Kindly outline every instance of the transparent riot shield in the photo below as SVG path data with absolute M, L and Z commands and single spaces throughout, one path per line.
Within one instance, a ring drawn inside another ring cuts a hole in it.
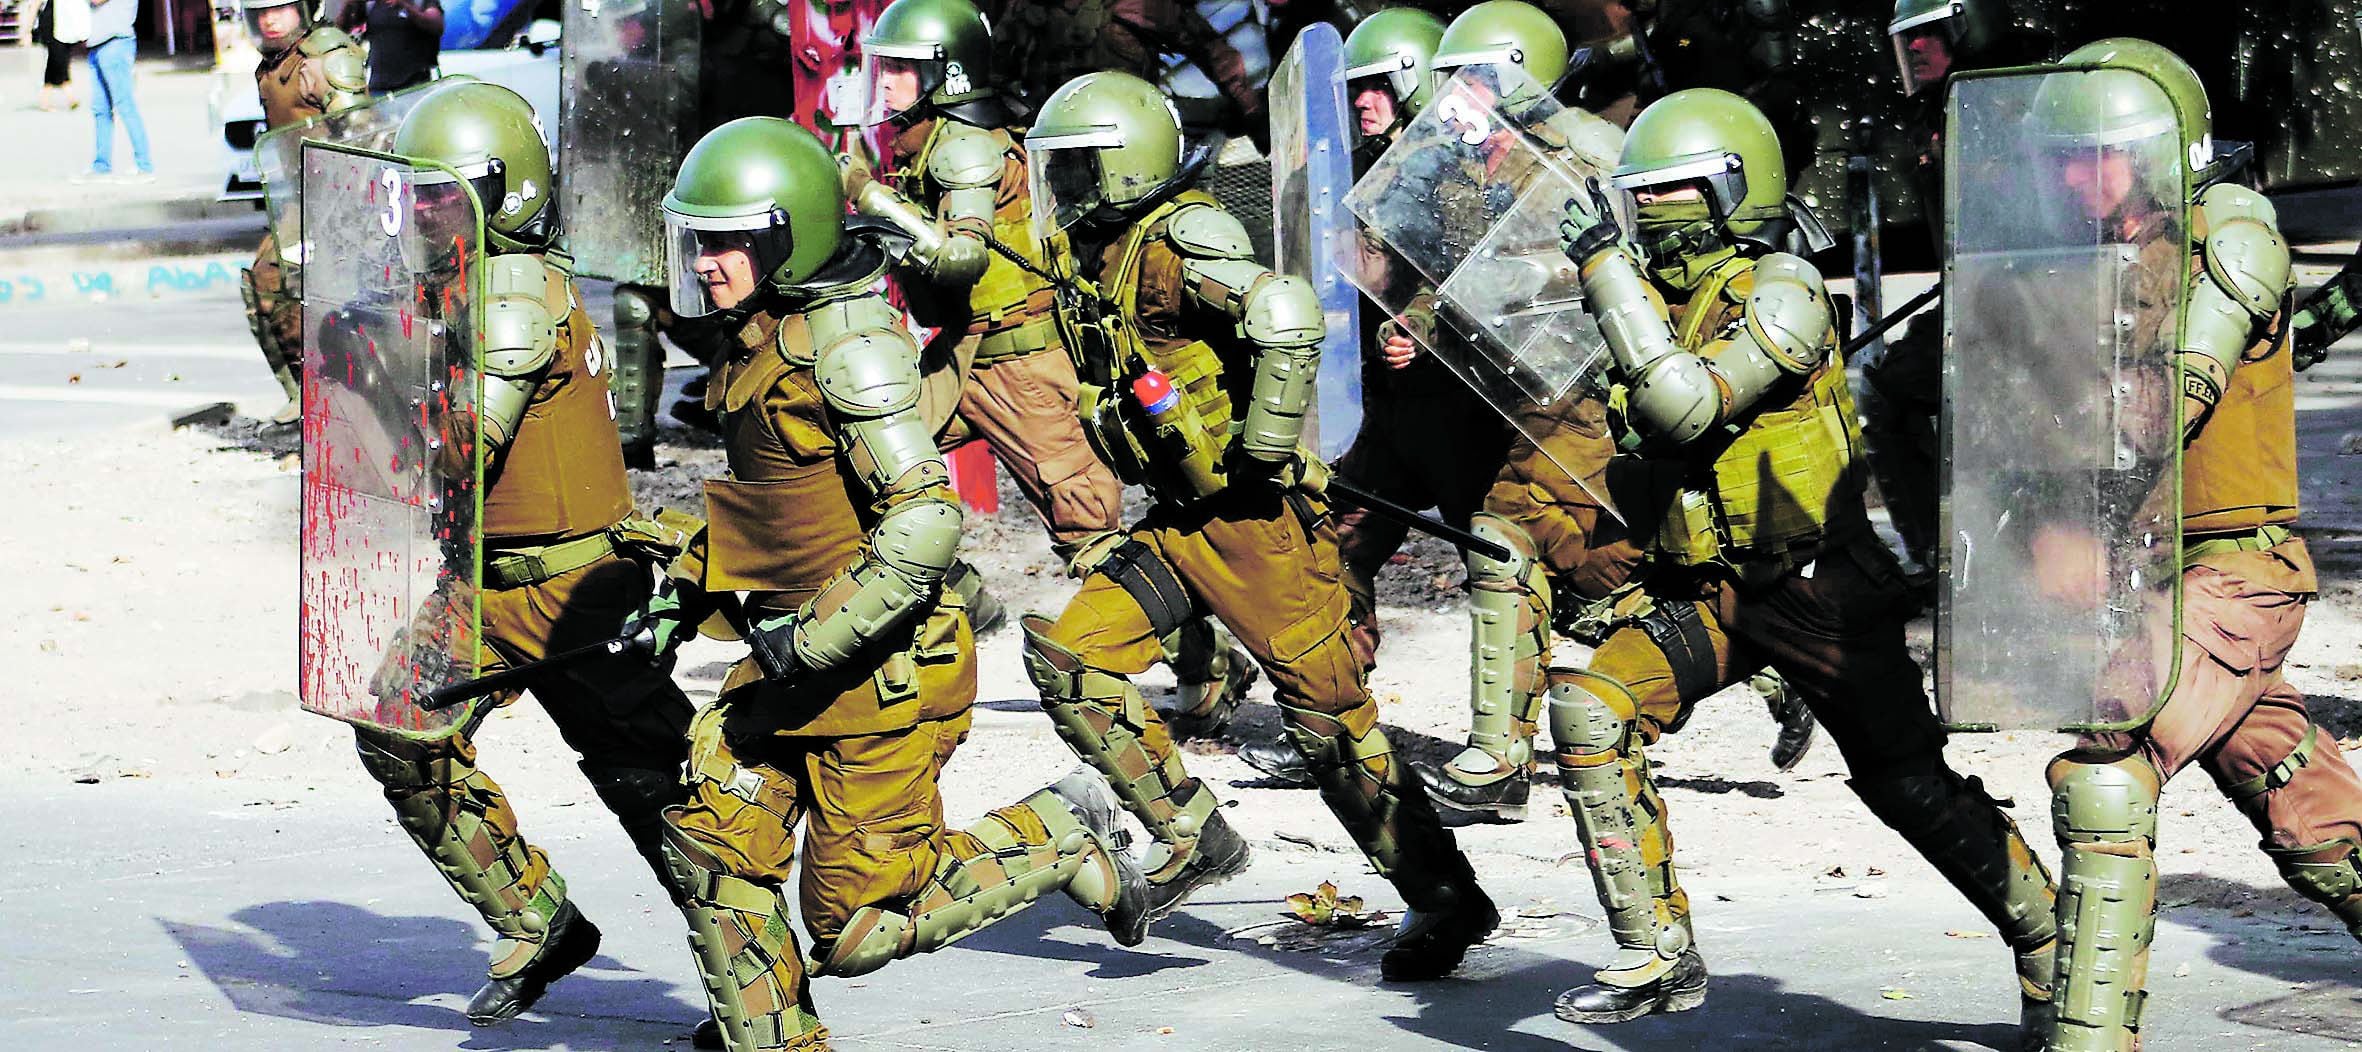
M 293 247 L 301 244 L 299 189 L 302 176 L 301 146 L 308 141 L 334 143 L 370 150 L 388 150 L 402 121 L 416 103 L 441 85 L 433 83 L 370 98 L 363 104 L 290 124 L 264 133 L 257 141 L 253 151 L 264 186 L 266 213 L 286 262 L 301 264 L 303 260 Z
M 1432 314 L 1436 323 L 1424 347 L 1538 443 L 1556 429 L 1550 413 L 1537 411 L 1592 392 L 1608 359 L 1604 339 L 1588 311 L 1575 267 L 1559 247 L 1557 230 L 1569 200 L 1605 184 L 1622 134 L 1587 111 L 1563 107 L 1522 69 L 1512 65 L 1471 65 L 1441 84 L 1430 103 L 1356 183 L 1346 200 L 1358 233 L 1358 258 L 1347 266 L 1346 278 L 1397 319 Z M 1612 510 L 1605 492 L 1591 494 Z
M 2154 82 L 2129 71 L 2051 68 L 1955 78 L 1948 112 L 1945 288 L 1944 527 L 1938 619 L 1938 702 L 1945 721 L 1959 728 L 2089 730 L 2141 726 L 2169 694 L 2178 664 L 2180 390 L 2173 348 L 2188 260 L 2185 169 L 2176 128 L 2126 124 L 2117 109 L 2088 103 L 2156 92 L 2157 111 L 2171 114 Z
M 564 0 L 557 135 L 558 182 L 565 243 L 579 274 L 631 284 L 660 285 L 666 280 L 660 205 L 679 163 L 695 139 L 700 22 L 696 5 L 652 0 Z
M 481 387 L 474 337 L 480 326 L 477 272 L 483 228 L 478 204 L 453 171 L 380 154 L 313 142 L 301 149 L 301 195 L 307 266 L 303 302 L 305 357 L 302 425 L 300 695 L 303 707 L 335 718 L 421 736 L 448 733 L 468 708 L 426 713 L 416 705 L 429 691 L 474 677 L 478 667 L 482 450 L 475 411 Z
M 1270 90 L 1273 220 L 1276 270 L 1309 281 L 1322 303 L 1327 328 L 1317 380 L 1316 449 L 1328 460 L 1341 456 L 1359 428 L 1362 413 L 1359 296 L 1344 274 L 1354 248 L 1354 229 L 1343 201 L 1352 188 L 1352 135 L 1346 98 L 1342 39 L 1332 25 L 1318 22 L 1300 33 L 1273 75 Z

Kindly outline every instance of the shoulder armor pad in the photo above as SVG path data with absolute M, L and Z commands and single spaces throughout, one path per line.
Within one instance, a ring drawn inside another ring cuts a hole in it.
M 1218 206 L 1194 205 L 1178 209 L 1167 220 L 1165 234 L 1179 253 L 1187 257 L 1202 259 L 1247 259 L 1252 257 L 1252 245 L 1244 226 L 1233 216 Z
M 1820 274 L 1805 260 L 1787 253 L 1772 253 L 1762 258 L 1753 269 L 1754 284 L 1744 312 L 1749 333 L 1786 370 L 1802 373 L 1821 363 L 1832 331 L 1833 317 Z
M 298 47 L 306 56 L 319 57 L 339 49 L 349 49 L 359 53 L 357 42 L 341 29 L 334 26 L 323 25 L 315 28 L 299 41 Z
M 2291 252 L 2277 229 L 2275 209 L 2261 194 L 2240 185 L 2224 183 L 2210 187 L 2199 199 L 2198 225 L 2207 232 L 2201 251 L 2207 277 L 2231 299 L 2258 319 L 2276 312 L 2290 284 Z
M 1299 277 L 1278 275 L 1251 287 L 1241 310 L 1242 332 L 1259 347 L 1309 346 L 1320 343 L 1325 335 L 1325 317 L 1322 306 L 1310 285 Z
M 366 60 L 362 50 L 348 39 L 344 45 L 322 57 L 323 74 L 330 91 L 353 97 L 353 104 L 360 104 L 367 85 Z
M 942 131 L 927 160 L 929 177 L 943 189 L 950 190 L 997 186 L 1004 168 L 1005 150 L 991 133 L 959 122 L 946 120 Z
M 908 335 L 893 329 L 871 329 L 845 334 L 821 350 L 813 370 L 829 409 L 854 418 L 875 418 L 907 410 L 917 405 L 923 385 L 918 348 Z
M 536 256 L 520 253 L 493 256 L 485 260 L 484 287 L 486 296 L 483 352 L 484 372 L 499 378 L 525 377 L 549 366 L 558 349 L 558 321 L 548 304 L 548 271 Z

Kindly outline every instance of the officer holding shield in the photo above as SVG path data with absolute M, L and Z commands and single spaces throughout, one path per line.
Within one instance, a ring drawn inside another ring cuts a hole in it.
M 402 121 L 392 151 L 446 167 L 417 169 L 410 190 L 423 210 L 473 191 L 488 217 L 480 261 L 469 244 L 426 244 L 450 279 L 417 298 L 436 316 L 417 325 L 460 328 L 476 315 L 468 296 L 481 295 L 481 394 L 472 419 L 483 456 L 481 629 L 486 669 L 521 664 L 599 641 L 649 594 L 649 575 L 620 549 L 633 506 L 609 405 L 605 353 L 562 256 L 547 251 L 552 209 L 549 158 L 528 102 L 505 87 L 468 81 L 435 89 Z M 469 711 L 452 733 L 427 736 L 357 722 L 355 729 L 361 765 L 381 786 L 402 827 L 453 888 L 499 936 L 487 980 L 464 1011 L 480 1027 L 509 1019 L 532 1006 L 552 982 L 585 964 L 599 950 L 600 932 L 575 906 L 545 853 L 522 838 L 516 813 L 498 785 L 475 765 L 474 730 L 509 694 Z M 660 810 L 682 799 L 678 776 L 692 704 L 668 678 L 631 659 L 607 658 L 581 663 L 536 682 L 531 691 L 581 758 L 580 768 L 662 882 L 671 883 L 656 853 Z M 441 437 L 446 458 L 470 457 L 464 437 Z
M 1802 258 L 1771 250 L 1790 220 L 1781 150 L 1770 123 L 1745 99 L 1714 89 L 1689 89 L 1652 103 L 1630 127 L 1611 183 L 1634 214 L 1631 244 L 1603 185 L 1569 201 L 1562 239 L 1608 347 L 1609 421 L 1617 447 L 1617 494 L 1649 563 L 1640 583 L 1652 616 L 1614 627 L 1584 670 L 1553 670 L 1548 707 L 1561 778 L 1619 954 L 1591 983 L 1563 994 L 1555 1010 L 1570 1022 L 1611 1023 L 1702 1004 L 1708 977 L 1672 859 L 1672 835 L 1643 748 L 1682 724 L 1694 703 L 1767 664 L 1795 682 L 1846 759 L 1852 789 L 1996 926 L 2015 955 L 2028 1034 L 2038 1031 L 2051 994 L 2053 885 L 2008 816 L 1982 788 L 1944 763 L 1944 732 L 1927 705 L 1902 635 L 1905 596 L 1898 567 L 1871 530 L 1863 506 L 1855 420 L 1823 280 Z
M 276 129 L 364 102 L 367 68 L 362 47 L 336 26 L 315 23 L 312 6 L 302 0 L 243 0 L 249 28 L 263 56 L 255 72 L 266 129 Z M 275 231 L 266 235 L 251 266 L 241 275 L 248 325 L 288 400 L 271 418 L 275 424 L 293 424 L 300 414 L 302 347 L 301 311 L 297 290 L 289 288 L 288 271 L 301 261 L 286 259 Z

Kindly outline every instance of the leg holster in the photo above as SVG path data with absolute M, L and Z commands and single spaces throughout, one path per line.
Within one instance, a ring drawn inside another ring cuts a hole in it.
M 1548 707 L 1561 787 L 1574 819 L 1619 955 L 1596 976 L 1603 985 L 1641 987 L 1665 974 L 1693 944 L 1686 893 L 1680 889 L 1672 862 L 1672 842 L 1663 805 L 1634 729 L 1639 706 L 1627 686 L 1589 671 L 1553 670 Z
M 668 821 L 662 833 L 660 850 L 684 899 L 682 907 L 689 929 L 688 939 L 715 1019 L 731 1052 L 825 1047 L 826 1033 L 812 1008 L 805 974 L 787 902 L 777 887 L 730 875 L 715 857 Z
M 2157 871 L 2154 855 L 2161 778 L 2153 766 L 2139 754 L 2121 755 L 2073 752 L 2055 759 L 2049 767 L 2054 827 L 2063 855 L 2057 906 L 2058 927 L 2056 1015 L 2050 1048 L 2064 1052 L 2125 1052 L 2137 1046 L 2149 950 L 2155 922 Z
M 1468 747 L 1443 768 L 1445 774 L 1467 785 L 1485 785 L 1530 773 L 1551 614 L 1551 596 L 1544 571 L 1534 553 L 1534 544 L 1522 528 L 1497 516 L 1481 513 L 1471 517 L 1471 532 L 1509 548 L 1512 558 L 1498 561 L 1471 549 L 1466 555 L 1470 587 L 1471 646 L 1470 729 Z
M 633 845 L 678 904 L 681 890 L 671 883 L 672 871 L 660 853 L 663 810 L 684 803 L 688 789 L 677 771 L 603 765 L 585 762 L 579 765 L 597 795 L 616 818 Z
M 613 397 L 619 434 L 626 447 L 653 442 L 655 435 L 655 418 L 663 387 L 663 352 L 654 327 L 655 306 L 646 289 L 621 284 L 614 289 L 609 345 L 612 363 L 608 386 Z
M 1451 832 L 1442 825 L 1427 794 L 1405 761 L 1396 756 L 1384 730 L 1374 725 L 1357 736 L 1339 717 L 1303 708 L 1284 695 L 1279 700 L 1284 732 L 1295 749 L 1302 755 L 1325 803 L 1378 871 L 1393 884 L 1413 911 L 1446 911 L 1461 901 L 1461 891 L 1475 884 L 1473 872 Z
M 2361 845 L 2350 838 L 2339 838 L 2321 843 L 2282 848 L 2267 840 L 2263 847 L 2286 882 L 2302 896 L 2327 906 L 2358 938 L 2362 938 L 2362 872 L 2358 872 L 2353 856 Z M 2234 804 L 2267 829 L 2271 826 L 2260 801 L 2269 793 L 2294 783 L 2310 768 L 2319 746 L 2319 726 L 2309 724 L 2305 734 L 2285 758 L 2255 777 L 2242 782 L 2221 784 L 2221 788 Z
M 494 978 L 511 978 L 532 962 L 543 948 L 549 925 L 566 899 L 565 881 L 551 869 L 547 857 L 518 834 L 515 814 L 497 785 L 473 766 L 472 749 L 457 738 L 422 743 L 356 727 L 357 750 L 364 769 L 379 782 L 402 827 L 465 902 L 474 908 L 499 936 L 489 973 Z
M 1127 676 L 1085 665 L 1081 657 L 1046 636 L 1052 622 L 1029 614 L 1019 621 L 1026 638 L 1025 664 L 1057 732 L 1084 762 L 1104 776 L 1127 810 L 1139 820 L 1159 846 L 1143 864 L 1154 881 L 1178 871 L 1195 848 L 1199 829 L 1220 804 L 1211 790 L 1188 774 L 1153 709 Z
M 1049 893 L 1065 890 L 1085 907 L 1103 913 L 1115 900 L 1120 879 L 1106 850 L 1053 790 L 1044 788 L 1017 805 L 996 810 L 971 827 L 951 834 L 933 875 L 921 890 L 904 902 L 867 905 L 855 911 L 834 943 L 816 949 L 817 975 L 854 976 L 874 971 L 890 961 L 943 948 L 1020 910 Z

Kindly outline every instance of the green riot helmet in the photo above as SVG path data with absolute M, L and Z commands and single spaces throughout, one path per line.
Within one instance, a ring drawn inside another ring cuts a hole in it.
M 738 308 L 763 285 L 795 285 L 809 278 L 834 256 L 842 238 L 846 201 L 835 156 L 810 131 L 791 121 L 772 117 L 750 117 L 733 120 L 709 132 L 689 150 L 663 203 L 674 312 L 688 318 Z
M 2086 78 L 2077 98 L 2038 99 L 2038 107 L 2045 102 L 2062 107 L 2058 117 L 2074 116 L 2079 123 L 2127 136 L 2144 135 L 2161 119 L 2174 122 L 2188 170 L 2196 174 L 2214 162 L 2210 104 L 2204 88 L 2194 71 L 2172 51 L 2146 40 L 2119 37 L 2099 40 L 2075 49 L 2060 60 L 2062 65 L 2097 65 L 2121 69 L 2126 75 Z M 2160 88 L 2164 97 L 2161 101 L 2155 93 Z
M 2062 62 L 2073 67 L 2044 77 L 2034 94 L 2027 120 L 2036 163 L 2049 169 L 2038 173 L 2038 181 L 2066 217 L 2102 223 L 2176 209 L 2183 195 L 2185 170 L 2194 174 L 2211 163 L 2211 140 L 2204 135 L 2206 99 L 2189 69 L 2157 46 L 2135 40 L 2108 40 L 2079 49 Z
M 1942 82 L 1962 61 L 1986 53 L 1998 39 L 2006 13 L 2003 0 L 1896 0 L 1888 31 L 1907 96 Z
M 1524 0 L 1486 0 L 1467 9 L 1451 21 L 1438 43 L 1431 62 L 1433 79 L 1440 84 L 1466 66 L 1508 64 L 1521 66 L 1531 78 L 1548 88 L 1566 74 L 1570 51 L 1563 31 L 1549 15 Z M 1515 106 L 1536 100 L 1502 98 L 1503 106 Z
M 861 42 L 868 104 L 866 123 L 877 124 L 926 107 L 945 107 L 989 96 L 993 42 L 988 19 L 968 0 L 892 0 Z
M 455 170 L 470 184 L 483 210 L 490 244 L 494 251 L 520 251 L 547 243 L 554 193 L 550 155 L 531 104 L 508 87 L 476 81 L 462 81 L 437 89 L 418 103 L 402 121 L 389 150 L 395 154 L 431 160 Z M 429 182 L 422 178 L 422 193 Z
M 1344 44 L 1348 102 L 1358 116 L 1357 132 L 1364 140 L 1394 135 L 1422 109 L 1434 91 L 1429 67 L 1446 28 L 1442 18 L 1418 8 L 1391 8 L 1374 13 L 1354 27 Z M 1365 92 L 1381 92 L 1382 99 L 1364 100 Z
M 1179 118 L 1169 99 L 1151 83 L 1123 72 L 1104 71 L 1086 74 L 1063 85 L 1046 99 L 1026 136 L 1034 229 L 1043 240 L 1087 217 L 1111 218 L 1166 188 L 1181 172 L 1182 143 Z
M 1769 245 L 1785 227 L 1787 179 L 1780 143 L 1767 118 L 1748 100 L 1718 88 L 1691 88 L 1672 93 L 1646 107 L 1628 128 L 1611 185 L 1628 196 L 1636 224 L 1636 239 L 1659 279 L 1680 288 L 1697 275 L 1696 262 L 1730 252 L 1739 240 Z
M 241 6 L 247 27 L 259 50 L 275 56 L 296 44 L 315 26 L 312 10 L 306 0 L 242 0 Z

